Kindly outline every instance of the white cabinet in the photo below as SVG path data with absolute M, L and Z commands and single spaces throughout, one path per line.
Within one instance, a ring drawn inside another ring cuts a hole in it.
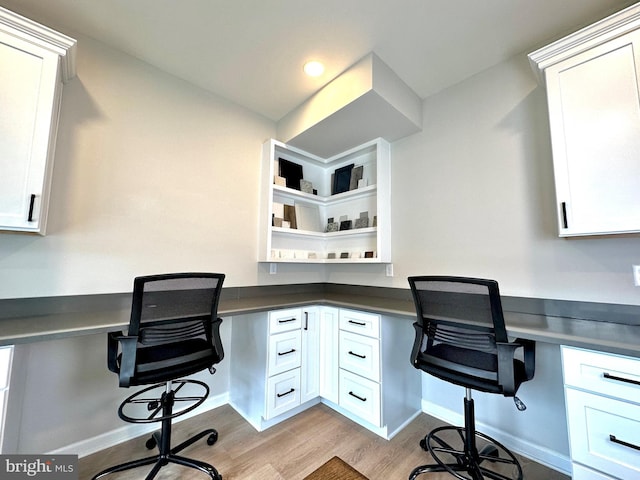
M 528 55 L 532 65 L 546 85 L 553 157 L 559 232 L 559 236 L 595 235 L 640 232 L 640 98 L 638 81 L 640 74 L 640 6 L 634 6 Z
M 640 359 L 562 346 L 562 352 L 566 405 L 571 457 L 573 468 L 573 478 L 579 480 L 620 480 L 640 477 Z
M 320 388 L 319 367 L 319 345 L 320 339 L 318 307 L 309 307 L 277 310 L 266 313 L 237 316 L 232 319 L 230 403 L 257 429 L 261 430 L 297 412 L 295 409 L 314 399 L 319 399 Z
M 0 347 L 0 453 L 4 452 L 3 443 L 7 405 L 13 352 L 13 346 L 7 346 L 5 347 Z
M 388 317 L 372 313 L 340 308 L 339 313 L 338 381 L 339 385 L 338 405 L 330 405 L 353 420 L 385 438 L 390 439 L 421 411 L 421 376 L 419 371 L 412 367 L 408 359 L 414 340 L 413 319 Z
M 267 141 L 263 146 L 260 210 L 259 262 L 352 263 L 378 263 L 391 261 L 390 233 L 390 145 L 384 139 L 377 139 L 336 156 L 324 159 L 274 140 Z M 298 179 L 302 176 L 302 187 L 293 181 L 287 186 L 276 178 Z M 338 181 L 338 190 L 333 189 L 336 178 L 345 179 L 346 185 Z M 295 222 L 290 220 L 295 213 Z
M 0 7 L 0 69 L 7 75 L 0 75 L 0 175 L 0 229 L 44 234 L 45 230 L 62 89 L 62 84 L 75 75 L 74 55 L 76 41 L 17 15 Z
M 230 404 L 259 431 L 263 430 L 317 403 L 322 402 L 384 438 L 390 438 L 421 412 L 421 376 L 419 371 L 412 367 L 408 359 L 413 344 L 414 332 L 411 318 L 392 318 L 371 313 L 327 306 L 313 306 L 237 316 L 232 318 Z

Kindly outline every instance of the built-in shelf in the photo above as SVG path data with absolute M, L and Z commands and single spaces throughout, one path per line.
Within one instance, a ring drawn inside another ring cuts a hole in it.
M 330 158 L 325 159 L 271 139 L 263 145 L 259 256 L 259 262 L 316 263 L 390 263 L 390 152 L 389 143 L 382 139 L 377 139 Z M 302 167 L 303 179 L 310 182 L 316 192 L 310 193 L 276 184 L 275 180 L 279 173 L 278 166 L 281 159 L 294 163 Z M 315 216 L 315 229 L 303 228 L 298 224 L 298 228 L 281 227 L 275 219 L 280 219 L 275 212 L 282 206 L 309 209 Z M 332 177 L 336 170 L 352 164 L 356 167 L 362 167 L 363 184 L 341 193 L 331 195 Z M 330 217 L 337 223 L 345 217 L 352 222 L 352 229 L 331 231 L 327 227 Z M 356 220 L 366 211 L 367 222 L 356 229 Z

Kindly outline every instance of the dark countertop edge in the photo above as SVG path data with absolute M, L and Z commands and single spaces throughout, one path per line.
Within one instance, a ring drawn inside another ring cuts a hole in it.
M 523 298 L 503 296 L 503 307 L 509 335 L 548 343 L 569 345 L 640 357 L 640 306 Z M 106 332 L 123 328 L 128 324 L 131 298 L 131 293 L 0 300 L 0 345 L 19 344 Z M 255 287 L 233 287 L 223 289 L 218 312 L 220 317 L 263 312 L 276 309 L 320 305 L 349 308 L 398 317 L 415 318 L 415 312 L 411 294 L 408 289 L 320 283 Z

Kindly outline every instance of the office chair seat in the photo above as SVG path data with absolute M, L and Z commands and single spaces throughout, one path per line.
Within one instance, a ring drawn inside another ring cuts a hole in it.
M 215 370 L 214 365 L 220 362 L 224 356 L 220 335 L 221 319 L 216 316 L 224 275 L 207 273 L 178 273 L 135 278 L 131 315 L 128 332 L 109 332 L 108 337 L 108 369 L 118 375 L 120 387 L 148 386 L 126 398 L 119 407 L 118 414 L 122 420 L 133 423 L 161 422 L 161 428 L 145 443 L 148 449 L 158 448 L 158 454 L 111 467 L 95 475 L 94 480 L 119 472 L 144 466 L 153 465 L 145 478 L 151 480 L 158 474 L 161 468 L 171 463 L 198 470 L 213 480 L 222 480 L 222 476 L 213 466 L 205 462 L 181 456 L 177 454 L 198 440 L 207 437 L 207 445 L 213 445 L 218 440 L 218 432 L 211 428 L 202 431 L 176 446 L 171 446 L 172 420 L 193 410 L 204 402 L 210 391 L 207 384 L 199 380 L 182 378 L 207 369 L 213 374 Z
M 526 408 L 516 395 L 521 384 L 533 378 L 535 361 L 535 343 L 524 340 L 508 341 L 497 282 L 490 280 L 461 277 L 423 276 L 408 278 L 416 308 L 417 320 L 414 326 L 416 335 L 410 361 L 414 367 L 438 378 L 465 388 L 464 409 L 464 426 L 444 426 L 432 430 L 419 443 L 420 447 L 429 453 L 436 463 L 415 467 L 408 480 L 415 480 L 419 475 L 444 471 L 461 480 L 481 480 L 487 478 L 495 480 L 523 479 L 522 467 L 516 457 L 499 442 L 475 429 L 474 403 L 471 392 L 475 390 L 512 397 L 519 411 Z M 521 352 L 521 359 L 515 356 Z

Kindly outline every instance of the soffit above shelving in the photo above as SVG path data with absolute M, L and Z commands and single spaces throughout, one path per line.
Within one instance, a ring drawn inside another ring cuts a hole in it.
M 376 138 L 381 137 L 391 142 L 420 131 L 422 127 L 422 101 L 379 57 L 372 53 L 359 61 L 297 108 L 281 119 L 277 126 L 277 136 L 280 141 L 322 157 L 329 157 Z

